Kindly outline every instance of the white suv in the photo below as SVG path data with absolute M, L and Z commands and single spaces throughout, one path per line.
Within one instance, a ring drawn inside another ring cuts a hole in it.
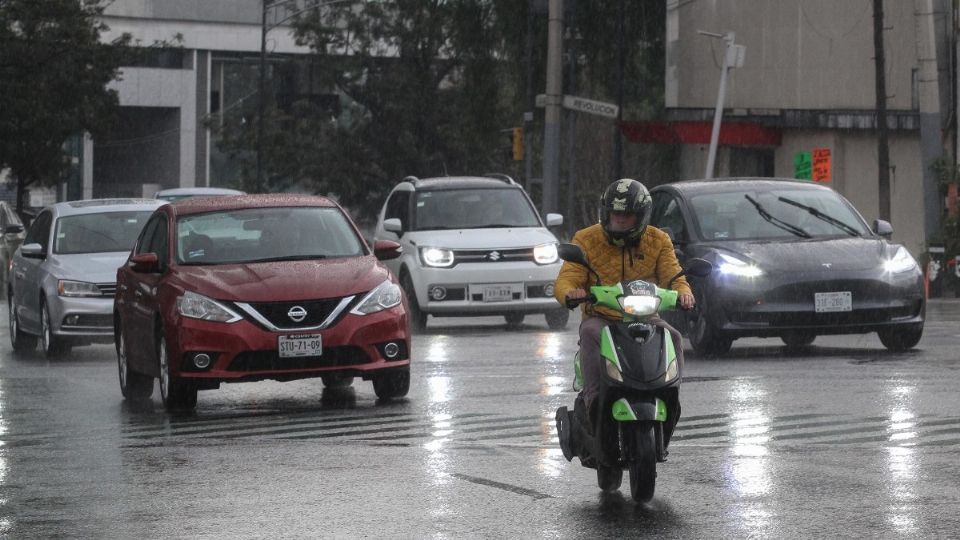
M 557 239 L 546 227 L 561 225 L 564 219 L 558 214 L 548 214 L 545 225 L 523 188 L 504 174 L 485 177 L 446 177 L 422 179 L 407 177 L 392 190 L 380 213 L 374 238 L 400 242 L 404 248 L 401 258 L 384 262 L 398 277 L 408 298 L 413 328 L 419 331 L 426 327 L 427 316 L 468 316 L 491 315 L 504 316 L 508 324 L 519 325 L 527 314 L 545 314 L 550 329 L 564 329 L 570 313 L 553 299 L 553 286 L 562 262 L 557 257 Z

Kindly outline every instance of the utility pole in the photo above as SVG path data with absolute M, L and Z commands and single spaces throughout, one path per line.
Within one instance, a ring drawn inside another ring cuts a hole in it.
M 886 104 L 885 63 L 883 29 L 884 25 L 883 0 L 873 0 L 875 67 L 876 119 L 878 134 L 878 177 L 879 199 L 879 218 L 889 222 L 891 218 L 891 204 L 888 132 Z
M 568 143 L 567 154 L 568 166 L 566 187 L 565 224 L 569 235 L 571 238 L 576 230 L 576 223 L 573 217 L 573 212 L 576 188 L 576 144 L 577 112 L 570 109 L 567 113 L 567 133 Z M 567 48 L 568 70 L 567 75 L 568 79 L 567 94 L 572 95 L 577 95 L 577 84 L 576 71 L 578 59 L 578 45 L 580 37 L 579 31 L 576 27 L 576 0 L 571 0 L 569 7 L 566 35 L 570 43 Z
M 617 35 L 618 62 L 617 65 L 617 99 L 618 113 L 615 124 L 614 139 L 613 166 L 613 179 L 620 179 L 622 176 L 622 137 L 621 130 L 624 95 L 625 60 L 625 31 L 624 27 L 625 11 L 625 7 L 624 0 L 619 0 L 618 8 Z
M 548 37 L 544 141 L 542 209 L 543 214 L 557 212 L 558 206 L 560 126 L 562 102 L 562 52 L 563 0 L 549 0 L 548 29 Z
M 524 185 L 528 193 L 532 187 L 531 182 L 533 174 L 533 162 L 531 148 L 532 123 L 534 119 L 535 97 L 533 86 L 533 62 L 534 0 L 527 0 L 526 41 L 525 46 L 526 68 L 526 95 L 527 107 L 523 117 L 524 142 L 527 148 L 524 153 Z
M 698 30 L 698 34 L 724 39 L 725 47 L 721 69 L 721 76 L 714 116 L 707 162 L 704 177 L 706 179 L 712 179 L 714 175 L 716 156 L 719 140 L 719 136 L 724 109 L 728 71 L 732 68 L 742 66 L 745 53 L 745 46 L 735 44 L 735 32 L 728 32 L 724 35 Z
M 262 0 L 261 43 L 259 65 L 258 114 L 257 123 L 256 158 L 256 175 L 254 192 L 261 192 L 263 188 L 263 149 L 265 105 L 266 97 L 266 37 L 268 29 L 267 24 L 267 10 L 273 6 L 267 4 L 267 0 Z

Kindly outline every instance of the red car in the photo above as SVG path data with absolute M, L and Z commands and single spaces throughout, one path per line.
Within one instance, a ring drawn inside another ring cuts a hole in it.
M 282 381 L 320 376 L 325 386 L 348 386 L 356 376 L 372 381 L 376 395 L 383 400 L 404 396 L 409 390 L 410 338 L 406 301 L 395 279 L 380 261 L 401 255 L 398 243 L 378 240 L 371 250 L 341 207 L 324 197 L 279 194 L 187 199 L 158 208 L 145 225 L 127 262 L 118 269 L 114 316 L 120 387 L 125 399 L 149 399 L 155 378 L 159 378 L 162 401 L 168 410 L 194 409 L 198 390 L 215 389 L 223 382 L 242 382 L 269 379 Z

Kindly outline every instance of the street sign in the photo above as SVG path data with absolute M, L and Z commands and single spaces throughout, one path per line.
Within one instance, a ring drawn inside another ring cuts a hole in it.
M 832 158 L 830 148 L 814 148 L 812 158 L 812 179 L 817 182 L 828 183 L 832 180 L 831 168 Z
M 563 98 L 563 107 L 569 109 L 615 119 L 618 117 L 619 110 L 617 105 L 609 103 L 587 99 L 575 96 L 569 96 L 565 95 Z
M 811 152 L 797 152 L 794 156 L 794 178 L 798 179 L 811 180 L 812 164 Z

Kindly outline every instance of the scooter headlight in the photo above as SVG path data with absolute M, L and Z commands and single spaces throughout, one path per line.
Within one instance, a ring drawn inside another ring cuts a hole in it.
M 628 314 L 636 316 L 646 316 L 656 313 L 661 301 L 660 297 L 654 296 L 624 296 L 619 299 L 623 311 Z
M 608 361 L 606 363 L 606 370 L 608 377 L 609 377 L 619 382 L 623 382 L 623 377 L 621 372 L 618 366 L 612 362 Z

